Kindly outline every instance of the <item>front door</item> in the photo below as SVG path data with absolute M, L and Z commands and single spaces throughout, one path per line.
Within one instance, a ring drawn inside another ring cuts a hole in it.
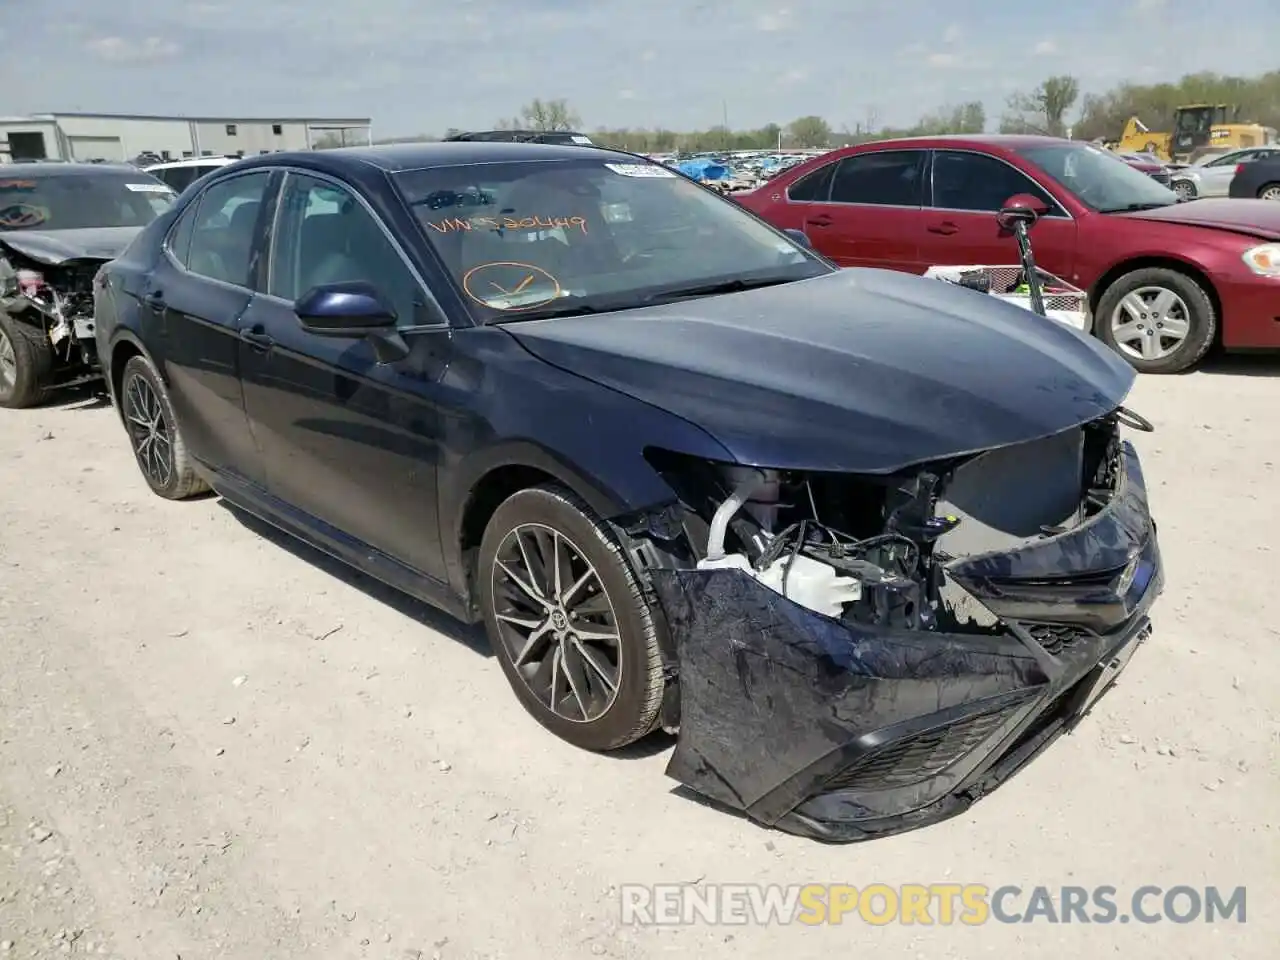
M 372 211 L 348 188 L 326 178 L 290 172 L 284 181 L 264 292 L 244 315 L 241 361 L 247 413 L 264 450 L 269 493 L 299 513 L 299 522 L 324 525 L 321 534 L 342 536 L 358 549 L 366 546 L 436 581 L 445 581 L 438 526 L 436 479 L 439 451 L 440 416 L 429 396 L 444 370 L 441 353 L 449 344 L 448 332 L 408 333 L 412 353 L 400 362 L 379 365 L 367 339 L 318 337 L 304 330 L 293 310 L 294 300 L 316 285 L 358 279 L 374 284 L 395 305 L 402 328 L 417 327 L 425 297 L 421 283 Z
M 1030 234 L 1036 265 L 1070 283 L 1076 284 L 1076 222 L 1045 190 L 1024 173 L 998 157 L 964 150 L 937 150 L 933 154 L 930 201 L 919 237 L 922 258 L 930 265 L 1018 266 L 1021 260 L 1016 236 L 998 222 L 998 213 L 1015 194 L 1032 194 L 1050 207 L 1050 212 L 1032 226 Z
M 213 184 L 189 204 L 165 240 L 165 254 L 147 280 L 144 301 L 157 320 L 157 335 L 151 338 L 154 355 L 168 381 L 172 405 L 190 454 L 208 466 L 261 487 L 264 480 L 262 459 L 248 426 L 237 364 L 240 327 L 254 297 L 255 257 L 271 175 L 268 170 L 239 175 Z
M 816 249 L 843 267 L 875 267 L 922 274 L 925 268 L 920 259 L 918 239 L 924 216 L 924 181 L 927 152 L 922 150 L 879 150 L 847 156 L 838 161 L 825 202 L 809 203 L 803 227 Z

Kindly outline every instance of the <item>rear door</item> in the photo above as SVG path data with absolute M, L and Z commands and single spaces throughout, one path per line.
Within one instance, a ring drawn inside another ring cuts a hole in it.
M 1238 165 L 1251 162 L 1269 155 L 1270 151 L 1260 149 L 1233 152 L 1206 163 L 1199 171 L 1198 195 L 1202 197 L 1227 197 L 1230 185 Z
M 1071 283 L 1075 274 L 1077 225 L 1073 218 L 1039 183 L 1001 158 L 969 150 L 934 150 L 932 155 L 929 203 L 919 236 L 922 259 L 929 265 L 950 265 L 1017 266 L 1021 260 L 1015 234 L 999 225 L 998 213 L 1012 196 L 1031 193 L 1051 208 L 1030 230 L 1037 265 Z
M 825 194 L 806 204 L 802 228 L 817 249 L 842 267 L 873 267 L 923 273 L 918 241 L 924 217 L 926 150 L 880 150 L 846 156 L 835 163 Z
M 239 336 L 243 316 L 255 296 L 253 289 L 260 240 L 269 202 L 272 172 L 259 169 L 213 183 L 187 207 L 166 238 L 164 255 L 147 281 L 143 299 L 156 324 L 148 343 L 168 382 L 173 406 L 190 453 L 212 468 L 261 486 L 263 479 L 262 460 L 248 428 L 237 364 Z

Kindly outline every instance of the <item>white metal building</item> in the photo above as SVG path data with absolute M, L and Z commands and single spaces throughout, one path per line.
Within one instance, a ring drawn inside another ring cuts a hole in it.
M 223 155 L 250 155 L 286 150 L 305 150 L 319 146 L 360 145 L 371 143 L 371 120 L 367 118 L 295 118 L 169 117 L 73 113 L 53 113 L 19 117 L 0 117 L 0 162 L 43 159 L 125 161 L 149 152 L 164 160 Z

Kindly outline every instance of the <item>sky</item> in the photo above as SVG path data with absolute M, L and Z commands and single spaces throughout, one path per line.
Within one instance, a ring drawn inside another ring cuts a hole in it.
M 1101 92 L 1123 80 L 1150 83 L 1204 70 L 1246 75 L 1280 67 L 1274 42 L 1280 35 L 1280 7 L 1271 0 L 1236 0 L 1225 8 L 1202 0 L 1023 0 L 735 0 L 723 3 L 683 0 L 184 0 L 167 4 L 149 0 L 39 0 L 39 4 L 0 5 L 0 114 L 71 111 L 250 118 L 261 116 L 372 117 L 375 137 L 489 127 L 534 97 L 567 99 L 588 131 L 600 126 L 702 129 L 724 122 L 741 129 L 817 113 L 834 126 L 904 126 L 945 105 L 980 99 L 993 123 L 1009 95 L 1058 72 L 1076 75 L 1086 92 Z

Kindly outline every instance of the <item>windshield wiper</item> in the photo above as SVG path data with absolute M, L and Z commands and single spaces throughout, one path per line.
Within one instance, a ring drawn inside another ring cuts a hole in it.
M 659 291 L 648 295 L 641 301 L 646 304 L 736 292 L 788 283 L 800 278 L 788 276 L 768 276 L 770 277 L 748 278 L 738 277 L 720 281 L 681 287 Z
M 551 305 L 527 309 L 508 309 L 492 308 L 499 311 L 496 315 L 485 322 L 495 324 L 592 314 L 605 312 L 603 308 L 580 302 L 571 304 Z
M 1105 213 L 1128 212 L 1135 212 L 1163 208 L 1169 206 L 1175 205 L 1176 202 L 1145 202 L 1133 203 L 1116 207 L 1103 208 L 1098 212 Z

